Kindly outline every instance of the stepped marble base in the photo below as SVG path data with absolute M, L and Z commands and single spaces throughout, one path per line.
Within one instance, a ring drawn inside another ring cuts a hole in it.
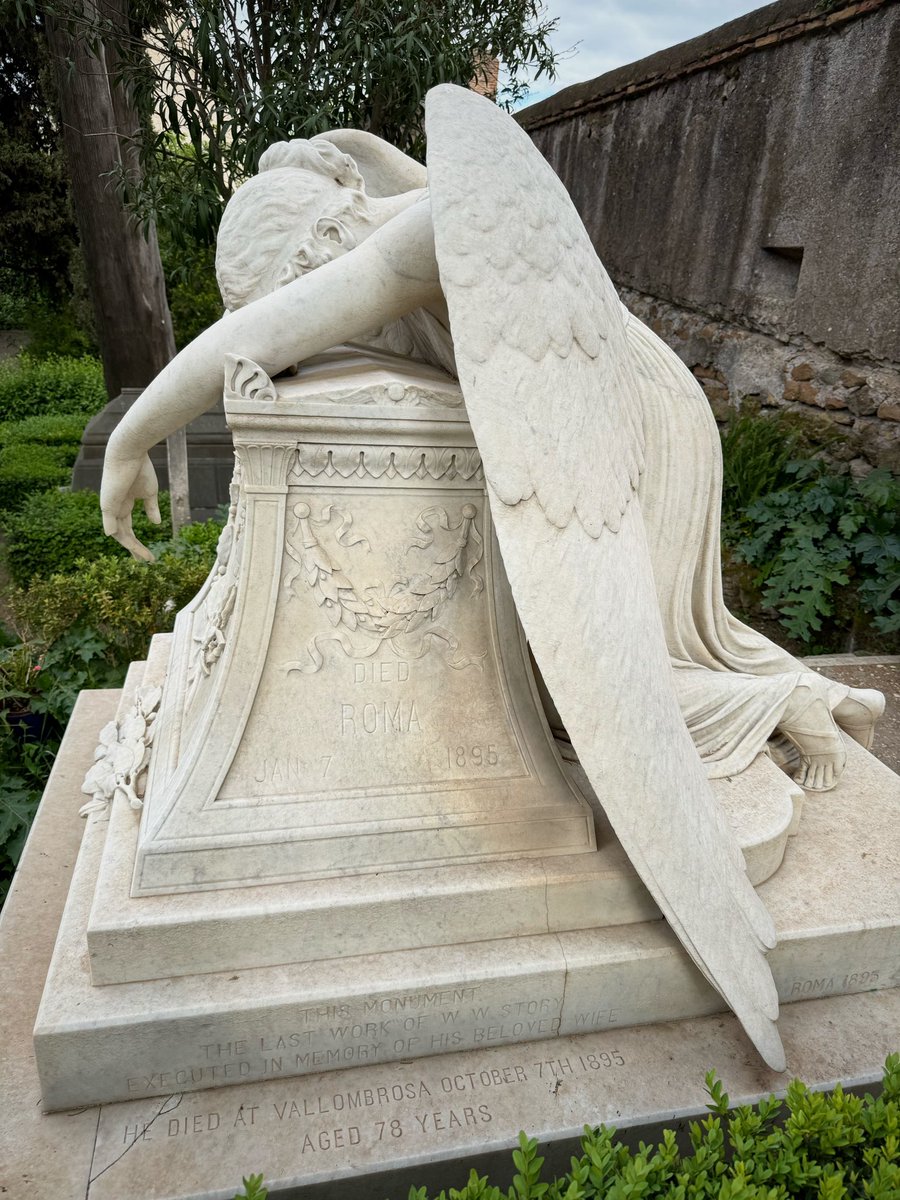
M 114 693 L 83 693 L 72 721 L 73 732 L 60 755 L 0 921 L 0 969 L 16 1002 L 0 1006 L 0 1032 L 5 1054 L 0 1104 L 0 1185 L 17 1200 L 221 1200 L 239 1190 L 241 1175 L 264 1171 L 272 1200 L 401 1200 L 413 1184 L 433 1191 L 462 1184 L 472 1166 L 505 1187 L 511 1180 L 511 1151 L 521 1128 L 539 1137 L 550 1170 L 564 1170 L 585 1122 L 614 1124 L 629 1141 L 656 1139 L 662 1123 L 679 1128 L 706 1114 L 703 1076 L 714 1065 L 734 1103 L 747 1103 L 786 1086 L 786 1080 L 762 1066 L 731 1015 L 568 1036 L 515 1047 L 497 1046 L 400 1063 L 364 1065 L 298 1079 L 284 1078 L 47 1114 L 32 1048 L 32 1027 L 82 831 L 74 814 L 80 783 L 92 752 L 90 738 L 116 705 Z M 785 1006 L 779 1023 L 791 1072 L 814 1087 L 869 1086 L 879 1079 L 885 1055 L 899 1047 L 900 987 L 884 991 L 811 1000 Z M 789 858 L 802 843 L 792 841 Z
M 202 914 L 182 896 L 141 898 L 132 905 L 150 906 L 155 918 L 142 924 L 134 908 L 130 933 L 121 908 L 104 947 L 102 895 L 95 890 L 110 822 L 102 813 L 89 818 L 36 1026 L 35 1047 L 45 1106 L 52 1109 L 193 1090 L 519 1042 L 720 1012 L 723 1005 L 684 954 L 636 881 L 623 890 L 629 872 L 618 848 L 601 837 L 594 896 L 619 894 L 618 925 L 584 929 L 585 875 L 574 880 L 561 869 L 543 902 L 527 910 L 528 874 L 506 879 L 492 866 L 494 885 L 469 903 L 463 877 L 434 883 L 418 915 L 392 908 L 397 882 L 375 886 L 376 904 L 366 906 L 367 877 L 357 894 L 350 887 L 335 917 L 341 935 L 328 944 L 327 921 L 312 905 L 274 906 L 275 888 L 243 889 L 241 911 L 221 892 Z M 847 782 L 827 795 L 808 797 L 797 836 L 784 845 L 798 818 L 791 805 L 769 805 L 767 833 L 754 846 L 758 870 L 785 855 L 782 866 L 760 891 L 781 935 L 770 960 L 783 1002 L 890 987 L 900 982 L 900 896 L 897 891 L 896 831 L 900 805 L 900 779 L 852 743 Z M 111 978 L 132 975 L 143 954 L 161 967 L 171 932 L 174 960 L 189 968 L 192 945 L 195 974 L 95 986 L 84 949 L 89 929 L 92 969 Z M 95 730 L 72 721 L 61 755 L 88 758 Z M 229 960 L 236 945 L 254 941 L 264 966 Z M 306 937 L 323 962 L 280 957 Z M 114 823 L 136 818 L 124 802 L 111 813 Z M 136 689 L 142 672 L 136 664 L 126 688 Z M 468 929 L 468 944 L 458 944 L 460 927 Z M 159 901 L 173 905 L 161 922 Z M 282 887 L 283 896 L 298 894 L 296 884 Z M 204 920 L 209 937 L 195 937 Z M 495 920 L 508 936 L 497 939 Z M 140 950 L 129 955 L 129 938 Z

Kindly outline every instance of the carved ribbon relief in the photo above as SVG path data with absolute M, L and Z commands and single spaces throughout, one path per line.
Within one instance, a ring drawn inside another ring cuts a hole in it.
M 477 525 L 477 508 L 471 503 L 464 504 L 455 523 L 443 507 L 433 506 L 422 511 L 415 522 L 420 535 L 411 538 L 402 555 L 404 562 L 413 550 L 436 549 L 427 567 L 360 589 L 322 543 L 329 537 L 336 546 L 365 553 L 371 550 L 367 539 L 352 532 L 352 516 L 328 503 L 316 519 L 306 500 L 293 505 L 293 526 L 288 533 L 285 550 L 291 563 L 283 582 L 290 594 L 298 595 L 298 581 L 302 579 L 335 632 L 315 635 L 308 641 L 305 660 L 283 663 L 283 670 L 311 674 L 320 670 L 324 662 L 322 646 L 329 642 L 337 643 L 348 657 L 359 659 L 371 657 L 385 644 L 401 659 L 421 658 L 436 645 L 443 648 L 448 665 L 456 670 L 472 666 L 482 669 L 484 655 L 458 656 L 460 640 L 437 621 L 464 579 L 469 579 L 473 596 L 484 590 L 484 580 L 478 569 L 484 555 L 483 540 Z M 451 536 L 439 538 L 441 548 L 435 547 L 436 530 Z

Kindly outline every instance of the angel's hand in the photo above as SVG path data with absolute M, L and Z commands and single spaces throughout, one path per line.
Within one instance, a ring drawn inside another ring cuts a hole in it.
M 154 556 L 135 536 L 132 525 L 132 513 L 135 500 L 142 499 L 148 518 L 158 524 L 161 520 L 158 503 L 158 482 L 149 455 L 145 453 L 134 455 L 118 453 L 111 438 L 105 458 L 100 497 L 105 533 L 115 538 L 137 560 L 154 561 Z

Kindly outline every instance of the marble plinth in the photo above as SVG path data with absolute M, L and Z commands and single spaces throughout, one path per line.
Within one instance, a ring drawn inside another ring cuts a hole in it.
M 498 939 L 481 930 L 483 940 L 361 955 L 362 941 L 350 945 L 350 957 L 212 972 L 95 987 L 84 951 L 89 915 L 110 823 L 105 814 L 89 818 L 34 1034 L 45 1105 L 50 1108 L 154 1096 L 369 1063 L 398 1062 L 447 1050 L 462 1051 L 720 1012 L 723 1002 L 694 968 L 664 923 L 634 910 L 635 923 L 587 930 L 562 920 L 556 930 Z M 895 986 L 900 955 L 900 896 L 897 889 L 896 833 L 900 791 L 898 778 L 854 744 L 845 785 L 807 801 L 797 837 L 790 839 L 782 866 L 760 891 L 779 929 L 780 942 L 770 960 L 783 1002 Z M 87 757 L 85 728 L 72 724 L 64 752 Z M 197 972 L 210 969 L 203 942 L 196 948 Z M 279 925 L 279 913 L 269 910 L 270 924 Z M 140 682 L 135 669 L 129 687 Z
M 509 1183 L 511 1150 L 521 1128 L 537 1136 L 553 1166 L 563 1170 L 584 1123 L 611 1123 L 635 1140 L 656 1137 L 661 1123 L 679 1127 L 704 1115 L 703 1074 L 714 1065 L 734 1103 L 747 1103 L 786 1086 L 785 1079 L 762 1066 L 731 1015 L 573 1035 L 519 1046 L 496 1046 L 406 1062 L 367 1065 L 295 1079 L 283 1078 L 47 1114 L 30 1036 L 83 828 L 73 815 L 92 748 L 90 739 L 117 704 L 115 693 L 83 693 L 71 722 L 80 739 L 67 738 L 32 831 L 9 899 L 0 918 L 0 968 L 14 1002 L 0 1006 L 0 1038 L 4 1047 L 3 1087 L 0 1091 L 0 1190 L 17 1200 L 220 1200 L 237 1192 L 242 1174 L 264 1171 L 273 1200 L 401 1200 L 412 1185 L 461 1186 L 471 1167 L 491 1171 L 495 1183 Z M 900 1048 L 900 987 L 885 991 L 808 1000 L 786 1006 L 779 1021 L 791 1072 L 815 1087 L 870 1085 L 879 1078 L 885 1055 Z M 827 805 L 822 819 L 841 819 Z M 801 846 L 793 840 L 788 858 Z M 821 904 L 810 888 L 814 909 Z
M 571 750 L 561 743 L 564 770 L 591 806 L 598 844 L 594 853 L 401 871 L 244 888 L 144 897 L 131 896 L 130 885 L 138 838 L 138 817 L 126 803 L 112 805 L 86 930 L 92 983 L 103 985 L 219 971 L 225 962 L 235 970 L 572 930 L 623 925 L 658 919 L 660 913 L 625 856 Z M 749 877 L 758 885 L 780 866 L 788 839 L 799 820 L 804 793 L 762 755 L 748 771 L 733 780 L 717 780 L 714 786 L 747 859 Z M 148 664 L 135 666 L 118 707 L 119 721 L 129 711 L 137 688 L 161 683 L 171 651 L 171 634 L 154 637 Z
M 225 368 L 225 408 L 238 459 L 229 518 L 209 581 L 178 617 L 158 712 L 130 891 L 140 897 L 368 873 L 593 852 L 595 845 L 590 808 L 564 771 L 543 714 L 494 534 L 481 463 L 457 382 L 436 368 L 388 354 L 349 348 L 304 363 L 295 376 L 272 381 L 253 363 L 230 355 Z

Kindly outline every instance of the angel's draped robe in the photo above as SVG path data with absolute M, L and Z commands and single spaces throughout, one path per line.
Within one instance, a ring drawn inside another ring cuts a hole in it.
M 697 381 L 673 351 L 623 306 L 621 310 L 638 380 L 645 445 L 645 464 L 637 491 L 646 530 L 657 595 L 680 709 L 710 778 L 738 775 L 765 749 L 795 688 L 803 681 L 833 709 L 850 691 L 846 686 L 824 679 L 758 632 L 738 621 L 726 608 L 722 591 L 720 538 L 722 457 L 718 431 L 706 398 Z M 451 336 L 430 314 L 416 313 L 365 338 L 366 343 L 419 359 L 457 375 Z M 547 704 L 551 726 L 560 727 L 559 717 Z

